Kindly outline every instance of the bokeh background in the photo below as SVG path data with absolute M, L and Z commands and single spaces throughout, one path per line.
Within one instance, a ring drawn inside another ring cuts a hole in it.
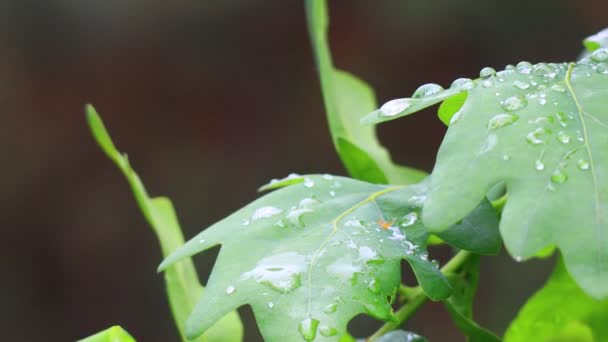
M 0 0 L 0 192 L 1 307 L 0 332 L 4 341 L 72 341 L 114 324 L 121 324 L 141 341 L 178 341 L 165 297 L 162 278 L 154 272 L 161 258 L 156 239 L 140 215 L 124 179 L 93 142 L 86 127 L 83 110 L 85 102 L 96 104 L 120 149 L 126 152 L 152 194 L 169 196 L 174 202 L 187 238 L 257 197 L 256 188 L 270 179 L 291 173 L 325 172 L 345 174 L 329 138 L 318 81 L 310 49 L 302 1 L 116 0 Z M 421 83 L 434 82 L 447 86 L 457 77 L 475 77 L 483 66 L 499 67 L 525 59 L 533 62 L 574 60 L 581 49 L 580 40 L 608 25 L 608 2 L 601 0 L 449 0 L 330 1 L 332 47 L 336 65 L 363 78 L 375 88 L 380 102 L 409 95 Z M 505 254 L 484 260 L 475 316 L 500 334 L 528 296 L 543 282 L 551 268 L 552 260 L 516 263 Z M 430 170 L 445 130 L 431 110 L 378 127 L 381 140 L 390 148 L 396 161 Z M 430 337 L 431 341 L 463 341 L 440 304 L 429 304 L 405 327 Z M 249 308 L 243 308 L 249 342 L 261 340 Z M 208 273 L 217 250 L 194 258 L 203 276 Z M 373 330 L 377 323 L 359 317 L 353 331 L 362 336 Z

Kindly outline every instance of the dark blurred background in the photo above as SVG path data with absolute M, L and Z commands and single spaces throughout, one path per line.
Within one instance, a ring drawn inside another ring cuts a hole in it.
M 119 148 L 127 153 L 152 195 L 168 195 L 174 202 L 187 238 L 257 197 L 256 188 L 270 179 L 292 173 L 326 172 L 344 174 L 329 138 L 318 81 L 310 49 L 302 1 L 108 0 L 0 0 L 0 150 L 2 154 L 0 215 L 2 264 L 0 332 L 4 341 L 73 341 L 113 324 L 121 324 L 141 341 L 178 341 L 165 298 L 162 277 L 154 272 L 161 259 L 157 241 L 141 216 L 124 179 L 94 143 L 84 122 L 83 104 L 92 102 L 103 116 Z M 457 77 L 475 77 L 483 66 L 499 67 L 525 59 L 533 62 L 574 60 L 581 49 L 580 40 L 608 25 L 608 2 L 601 0 L 452 0 L 360 1 L 330 0 L 332 47 L 336 65 L 365 79 L 376 89 L 379 102 L 410 95 L 419 84 L 433 81 L 447 86 Z M 504 255 L 484 259 L 476 316 L 480 321 L 501 334 L 526 298 L 545 280 L 553 261 L 516 263 Z M 430 170 L 445 129 L 432 110 L 378 127 L 380 136 L 397 161 Z M 406 327 L 438 341 L 462 341 L 440 304 L 430 304 Z M 243 309 L 249 341 L 260 340 L 249 308 Z M 216 251 L 194 258 L 203 276 L 208 273 Z M 375 324 L 363 319 L 355 328 L 358 335 L 369 333 Z

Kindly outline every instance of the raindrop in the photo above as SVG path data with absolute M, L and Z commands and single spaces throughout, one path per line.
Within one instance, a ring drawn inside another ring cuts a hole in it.
M 577 130 L 576 135 L 577 140 L 581 142 L 584 142 L 584 138 L 580 130 Z
M 199 243 L 204 243 L 207 241 L 205 239 L 201 239 L 200 238 Z
M 511 124 L 517 121 L 520 118 L 516 115 L 508 114 L 498 114 L 489 120 L 488 125 L 488 129 L 491 130 L 495 130 Z
M 568 178 L 568 176 L 566 172 L 560 168 L 557 168 L 553 173 L 550 178 L 552 182 L 557 184 L 561 184 L 566 182 Z
M 304 186 L 308 188 L 312 188 L 315 184 L 314 180 L 313 180 L 310 178 L 305 178 L 304 181 Z
M 314 340 L 316 336 L 317 329 L 319 324 L 319 321 L 315 319 L 311 318 L 307 318 L 299 323 L 298 329 L 301 335 L 305 340 L 309 342 Z
M 381 106 L 380 111 L 381 116 L 389 117 L 394 116 L 398 114 L 403 111 L 407 110 L 412 104 L 411 99 L 404 98 L 402 99 L 397 99 L 386 102 L 385 104 Z
M 555 84 L 551 86 L 551 90 L 562 93 L 566 91 L 566 88 L 561 84 Z
M 527 134 L 526 139 L 528 143 L 535 145 L 544 143 L 544 140 L 541 139 L 542 135 L 546 134 L 548 132 L 543 128 L 537 128 L 537 129 Z
M 279 214 L 282 213 L 282 210 L 278 208 L 270 206 L 265 206 L 267 207 L 262 207 L 257 209 L 253 214 L 251 218 L 252 222 L 253 221 L 261 219 L 269 218 Z
M 332 190 L 332 191 L 329 192 L 329 193 L 331 197 L 335 197 L 336 196 L 336 192 Z
M 481 79 L 485 80 L 496 75 L 496 71 L 494 68 L 488 67 L 483 67 L 485 68 L 481 69 L 480 74 L 479 74 Z
M 556 113 L 556 118 L 557 116 L 558 121 L 562 127 L 566 127 L 567 125 L 567 121 L 569 120 L 568 116 L 564 113 L 560 111 Z
M 412 225 L 416 222 L 418 218 L 418 214 L 415 212 L 411 212 L 403 217 L 402 220 L 403 220 L 401 224 L 402 227 L 407 227 Z
M 440 265 L 438 260 L 433 259 L 431 262 L 433 266 L 437 269 L 438 269 Z
M 556 72 L 554 68 L 545 63 L 538 63 L 533 66 L 533 71 L 535 75 L 540 76 L 551 78 L 553 78 L 556 76 Z
M 292 224 L 298 226 L 302 226 L 303 224 L 301 217 L 304 214 L 313 212 L 313 210 L 305 208 L 301 208 L 297 209 L 293 208 L 295 209 L 291 209 L 286 215 L 285 218 Z
M 459 78 L 455 80 L 454 80 L 450 87 L 450 89 L 463 90 L 469 90 L 475 87 L 475 85 L 474 81 L 468 78 Z
M 567 133 L 563 131 L 559 131 L 557 135 L 557 139 L 562 143 L 564 144 L 568 144 L 570 142 L 571 138 Z
M 254 269 L 243 274 L 242 279 L 244 280 L 252 278 L 257 282 L 281 293 L 287 293 L 301 286 L 301 273 L 304 272 L 306 266 L 305 257 L 294 252 L 287 252 L 267 257 L 259 261 Z
M 504 154 L 502 157 L 503 160 L 506 161 L 510 160 L 511 158 L 508 154 Z
M 492 86 L 494 84 L 489 80 L 485 80 L 482 82 L 482 86 L 485 88 L 488 88 Z
M 596 71 L 601 74 L 608 74 L 608 64 L 601 62 L 602 63 L 598 63 L 595 68 Z
M 273 308 L 275 304 L 273 302 L 269 302 L 268 301 L 267 306 L 272 309 Z
M 324 173 L 323 178 L 326 180 L 330 181 L 334 179 L 334 176 L 330 174 L 325 174 Z
M 608 60 L 608 48 L 602 48 L 595 50 L 590 56 L 591 59 L 596 62 L 603 62 Z
M 579 161 L 578 159 L 577 165 L 580 170 L 588 170 L 590 166 L 589 162 L 585 161 L 587 160 L 580 159 Z
M 275 223 L 275 227 L 276 226 L 280 228 L 285 228 L 286 226 L 285 222 L 281 219 L 279 220 Z
M 333 313 L 336 312 L 337 308 L 337 304 L 336 303 L 333 303 L 329 304 L 323 308 L 323 312 L 327 314 Z
M 532 64 L 526 61 L 521 61 L 523 62 L 519 62 L 516 67 L 516 71 L 521 74 L 530 74 L 532 70 Z
M 421 86 L 413 93 L 412 98 L 424 98 L 433 95 L 437 94 L 443 91 L 444 89 L 443 87 L 437 84 L 432 83 L 428 83 Z
M 320 334 L 326 337 L 329 337 L 334 336 L 338 334 L 338 332 L 335 328 L 326 326 L 321 326 L 319 330 Z
M 520 96 L 513 96 L 508 98 L 501 103 L 502 108 L 506 111 L 513 111 L 521 109 L 527 106 L 527 101 L 524 97 Z
M 225 289 L 225 293 L 228 295 L 230 295 L 234 293 L 236 289 L 235 286 L 231 286 L 233 285 L 229 286 Z
M 517 80 L 513 83 L 513 86 L 521 90 L 525 90 L 529 88 L 530 88 L 530 84 Z
M 298 207 L 302 209 L 312 209 L 312 208 L 320 203 L 319 201 L 313 198 L 303 198 L 299 203 Z
M 545 169 L 545 166 L 543 162 L 539 159 L 538 158 L 535 162 L 535 168 L 537 171 L 541 171 Z
M 242 223 L 243 226 L 248 226 L 250 223 L 251 222 L 247 219 L 242 219 L 241 223 Z

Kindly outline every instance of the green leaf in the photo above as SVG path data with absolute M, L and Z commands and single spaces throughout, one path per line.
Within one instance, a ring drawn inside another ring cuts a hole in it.
M 594 35 L 588 37 L 582 42 L 588 52 L 590 53 L 600 48 L 604 47 L 608 47 L 608 27 Z
M 443 123 L 448 126 L 453 116 L 461 109 L 465 102 L 469 92 L 462 92 L 450 97 L 443 101 L 440 106 L 438 112 L 438 116 Z
M 150 198 L 139 177 L 131 167 L 127 158 L 118 151 L 112 141 L 101 119 L 93 107 L 88 105 L 86 109 L 87 121 L 96 141 L 109 158 L 114 161 L 127 179 L 140 209 L 146 219 L 159 239 L 163 256 L 167 256 L 173 251 L 184 244 L 184 239 L 174 209 L 170 200 L 164 197 Z M 197 273 L 191 260 L 187 259 L 170 267 L 164 275 L 167 288 L 167 293 L 175 321 L 182 336 L 182 340 L 186 341 L 184 330 L 185 321 L 203 292 L 203 287 L 199 284 Z M 231 311 L 203 336 L 195 341 L 242 341 L 243 328 L 237 313 Z
M 509 196 L 501 216 L 500 230 L 507 249 L 517 260 L 528 259 L 546 247 L 555 244 L 563 253 L 567 267 L 581 287 L 598 299 L 608 296 L 608 133 L 608 77 L 603 68 L 603 60 L 608 61 L 608 49 L 598 49 L 588 58 L 578 63 L 549 64 L 541 63 L 533 66 L 525 62 L 495 74 L 491 73 L 477 83 L 476 87 L 471 89 L 464 105 L 454 117 L 440 148 L 431 178 L 429 194 L 423 212 L 423 219 L 432 231 L 439 231 L 459 220 L 471 211 L 496 183 L 505 182 Z
M 443 303 L 457 327 L 468 337 L 468 341 L 473 342 L 500 342 L 499 338 L 491 332 L 479 326 L 473 319 L 473 303 L 478 284 L 479 276 L 479 256 L 473 255 L 461 268 L 457 273 L 449 275 L 448 277 L 454 289 L 452 295 Z
M 427 339 L 415 333 L 401 330 L 396 330 L 386 333 L 374 341 L 377 342 L 428 342 Z
M 358 179 L 374 183 L 410 184 L 422 180 L 426 174 L 422 171 L 404 167 L 393 164 L 387 151 L 378 141 L 374 128 L 360 126 L 359 121 L 363 115 L 376 108 L 375 96 L 371 88 L 366 84 L 354 76 L 333 67 L 327 36 L 328 24 L 327 5 L 324 0 L 307 0 L 306 7 L 309 30 L 319 72 L 323 96 L 333 142 L 338 153 L 350 175 Z
M 568 273 L 561 257 L 557 263 L 552 275 L 544 287 L 531 297 L 520 311 L 515 319 L 510 325 L 505 335 L 505 342 L 550 341 L 608 341 L 608 300 L 599 301 L 587 295 L 575 282 Z
M 208 282 L 205 294 L 187 322 L 187 336 L 194 337 L 203 332 L 225 313 L 245 304 L 251 305 L 262 334 L 267 341 L 292 341 L 345 335 L 347 322 L 357 314 L 365 313 L 382 320 L 392 320 L 392 309 L 388 297 L 393 297 L 400 283 L 400 262 L 403 258 L 410 264 L 420 285 L 429 297 L 436 300 L 447 298 L 450 294 L 450 286 L 435 264 L 428 259 L 425 244 L 429 234 L 418 218 L 426 189 L 426 184 L 387 187 L 329 175 L 306 175 L 301 182 L 282 188 L 262 197 L 200 233 L 171 255 L 159 266 L 161 270 L 184 258 L 220 244 L 222 248 Z
M 80 340 L 77 342 L 135 342 L 136 340 L 126 331 L 122 327 L 118 326 L 112 326 L 112 327 L 86 338 Z

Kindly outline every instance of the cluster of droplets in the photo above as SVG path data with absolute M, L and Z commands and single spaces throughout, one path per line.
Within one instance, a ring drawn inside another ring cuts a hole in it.
M 591 53 L 588 57 L 583 59 L 579 63 L 590 66 L 589 67 L 593 70 L 599 74 L 608 75 L 608 48 L 599 48 Z

